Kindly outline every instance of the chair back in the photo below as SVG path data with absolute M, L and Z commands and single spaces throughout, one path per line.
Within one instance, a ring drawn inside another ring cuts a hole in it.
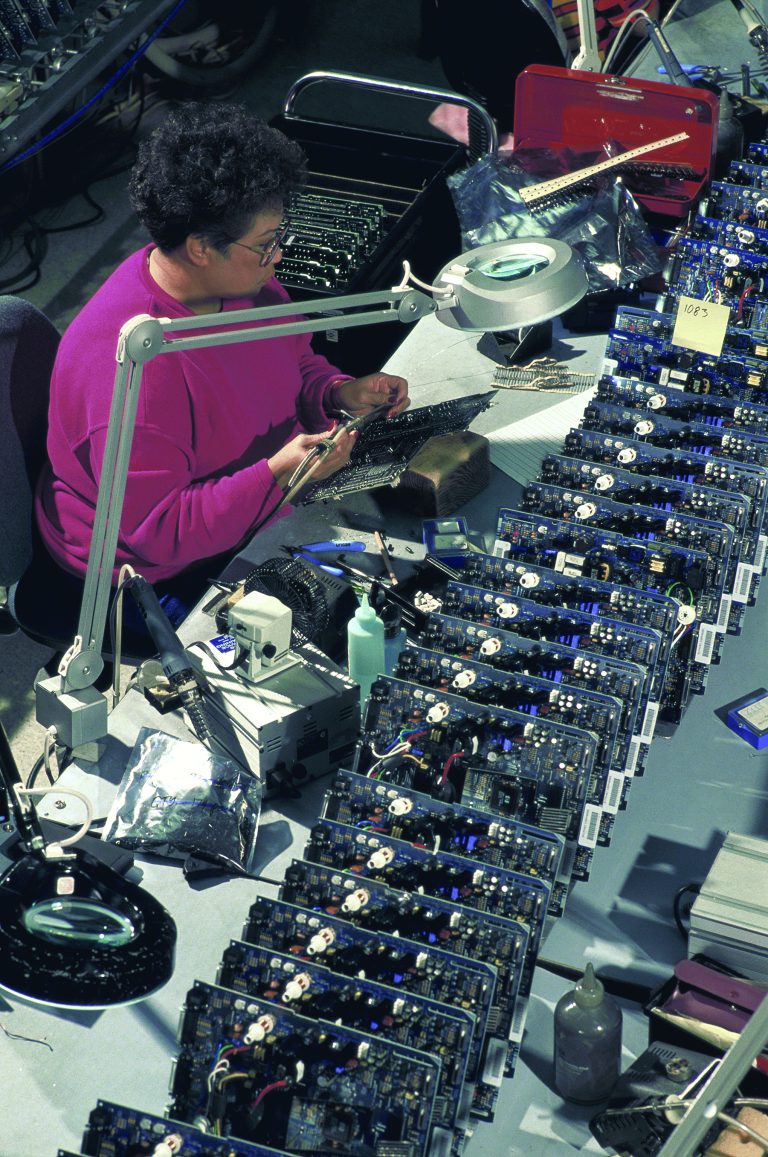
M 32 560 L 33 499 L 35 485 L 46 456 L 50 379 L 60 335 L 50 320 L 30 302 L 12 295 L 0 295 L 0 586 L 9 587 L 20 578 Z

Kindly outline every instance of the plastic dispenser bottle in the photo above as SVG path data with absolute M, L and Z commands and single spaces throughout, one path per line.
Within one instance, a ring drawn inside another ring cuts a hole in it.
M 554 1015 L 554 1079 L 557 1090 L 565 1100 L 587 1104 L 602 1102 L 607 1099 L 619 1075 L 621 1052 L 621 1011 L 613 1001 L 605 996 L 604 987 L 594 974 L 593 966 L 589 963 L 582 978 L 571 991 L 564 994 L 557 1003 Z
M 348 670 L 350 677 L 360 685 L 360 703 L 363 710 L 371 685 L 385 670 L 385 655 L 384 624 L 366 598 L 357 609 L 347 628 L 348 660 Z

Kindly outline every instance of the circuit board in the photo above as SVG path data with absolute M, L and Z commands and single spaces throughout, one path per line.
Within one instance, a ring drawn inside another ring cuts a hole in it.
M 173 1074 L 171 1115 L 184 1120 L 206 1120 L 212 1132 L 287 1149 L 290 1153 L 326 1157 L 401 1154 L 416 1157 L 430 1153 L 431 1124 L 441 1065 L 437 1059 L 394 1042 L 329 1022 L 307 1018 L 272 1003 L 197 980 L 188 992 L 180 1032 L 180 1049 Z
M 762 228 L 768 228 L 768 194 L 759 188 L 739 185 L 726 181 L 712 181 L 706 195 L 699 204 L 698 213 L 704 216 L 735 221 L 744 226 Z
M 743 249 L 727 248 L 714 242 L 684 237 L 677 242 L 667 281 L 667 300 L 676 300 L 683 295 L 702 301 L 712 300 L 729 308 L 731 324 L 764 329 L 768 323 L 768 298 L 765 285 L 765 257 Z
M 626 377 L 607 375 L 598 382 L 596 399 L 637 409 L 646 409 L 654 413 L 663 411 L 664 415 L 679 421 L 704 422 L 718 429 L 739 430 L 764 436 L 768 435 L 768 406 L 715 392 L 697 393 L 682 389 L 676 384 L 661 385 Z
M 746 399 L 762 402 L 768 387 L 768 376 L 764 362 L 768 352 L 768 334 L 762 330 L 728 324 L 719 358 L 671 343 L 676 320 L 673 313 L 659 313 L 621 305 L 617 311 L 614 325 L 609 334 L 606 358 L 606 373 L 627 373 L 645 380 L 680 386 L 696 393 L 718 392 L 721 383 L 733 379 L 740 390 L 754 390 L 755 394 L 744 395 Z M 716 375 L 718 391 L 714 390 L 712 374 Z
M 647 440 L 658 446 L 681 449 L 761 466 L 768 466 L 768 437 L 741 429 L 722 431 L 704 422 L 678 421 L 656 412 L 651 417 L 647 411 L 625 407 L 607 402 L 591 401 L 585 407 L 580 424 L 585 428 L 641 440 Z
M 525 597 L 541 605 L 571 608 L 598 616 L 651 628 L 658 633 L 661 650 L 658 665 L 662 670 L 667 668 L 673 643 L 680 643 L 673 637 L 682 620 L 687 618 L 687 612 L 676 598 L 653 591 L 646 591 L 579 575 L 570 576 L 566 567 L 563 572 L 531 563 L 522 563 L 473 551 L 453 560 L 457 579 L 489 589 Z M 627 774 L 641 774 L 653 730 L 651 726 L 639 752 L 630 761 L 629 756 L 636 727 L 626 710 L 628 699 L 624 697 L 624 709 L 620 723 L 615 767 L 622 766 Z M 638 735 L 644 728 L 642 718 L 637 728 Z
M 640 477 L 651 477 L 657 482 L 663 479 L 674 479 L 715 488 L 724 492 L 746 497 L 750 504 L 749 538 L 755 545 L 747 555 L 758 577 L 764 570 L 767 539 L 763 528 L 766 522 L 766 501 L 768 497 L 768 471 L 764 468 L 689 452 L 661 447 L 635 439 L 619 439 L 599 431 L 572 429 L 566 436 L 563 447 L 564 454 L 581 459 L 618 466 Z
M 360 879 L 380 880 L 395 888 L 444 899 L 471 909 L 495 914 L 527 925 L 530 933 L 521 986 L 524 995 L 529 992 L 536 959 L 549 907 L 551 889 L 546 882 L 532 875 L 525 875 L 441 850 L 435 851 L 418 847 L 381 832 L 358 828 L 325 818 L 319 820 L 311 827 L 302 857 L 308 861 L 355 874 Z
M 666 673 L 662 658 L 668 649 L 657 632 L 647 627 L 569 607 L 545 606 L 526 596 L 512 595 L 449 580 L 439 609 L 444 613 L 474 621 L 493 628 L 510 629 L 523 636 L 576 647 L 595 654 L 625 657 L 646 669 L 647 677 L 641 705 L 645 729 L 649 727 L 649 717 L 656 712 L 664 689 Z
M 690 234 L 694 239 L 710 241 L 724 247 L 743 249 L 764 256 L 768 255 L 768 229 L 745 225 L 738 221 L 719 219 L 698 214 L 692 221 Z
M 650 743 L 653 731 L 653 715 L 649 720 L 649 732 L 643 733 L 644 717 L 642 707 L 647 679 L 647 669 L 622 658 L 591 655 L 576 647 L 525 638 L 508 630 L 494 629 L 457 617 L 431 612 L 416 637 L 420 645 L 449 655 L 481 662 L 503 672 L 533 675 L 568 687 L 592 689 L 605 694 L 623 704 L 622 730 L 631 736 L 628 748 L 629 755 L 624 764 L 624 773 L 633 774 L 641 770 L 642 752 Z
M 737 577 L 738 557 L 734 528 L 724 523 L 682 512 L 672 512 L 639 504 L 627 505 L 597 494 L 586 496 L 583 492 L 545 482 L 533 481 L 524 488 L 521 503 L 522 509 L 567 521 L 613 531 L 647 542 L 669 542 L 691 550 L 704 552 L 708 560 L 702 582 L 710 597 L 718 597 L 717 623 L 726 629 L 731 616 L 731 595 Z
M 547 565 L 573 574 L 595 575 L 603 581 L 613 580 L 621 584 L 653 589 L 670 594 L 680 589 L 686 596 L 686 602 L 695 607 L 696 617 L 688 629 L 696 636 L 691 641 L 689 654 L 693 661 L 687 665 L 684 679 L 668 665 L 652 689 L 662 718 L 673 723 L 678 723 L 691 693 L 703 693 L 710 663 L 718 659 L 724 632 L 718 622 L 720 598 L 705 591 L 703 583 L 707 562 L 704 552 L 690 551 L 665 542 L 646 543 L 614 532 L 545 517 L 534 513 L 502 509 L 499 513 L 498 538 L 509 545 L 510 559 Z M 607 649 L 606 643 L 618 654 L 613 631 L 605 642 L 588 634 L 574 638 L 576 645 Z
M 310 485 L 304 491 L 301 501 L 305 504 L 321 500 L 338 498 L 349 493 L 395 484 L 406 470 L 410 461 L 429 438 L 465 429 L 481 413 L 493 403 L 497 391 L 488 391 L 428 406 L 407 410 L 393 418 L 372 422 L 360 430 L 349 462 L 331 477 Z
M 561 835 L 573 849 L 569 870 L 575 878 L 585 878 L 602 828 L 607 839 L 614 817 L 603 811 L 599 801 L 600 789 L 593 774 L 598 740 L 587 731 L 501 708 L 489 709 L 458 696 L 389 677 L 381 677 L 371 686 L 355 770 L 451 802 L 460 802 Z
M 596 692 L 569 687 L 533 676 L 508 674 L 482 663 L 450 656 L 442 652 L 410 645 L 400 653 L 393 673 L 395 677 L 461 695 L 468 700 L 491 707 L 496 706 L 584 729 L 596 737 L 597 745 L 594 773 L 602 787 L 595 787 L 595 795 L 603 794 L 599 806 L 614 815 L 624 803 L 628 784 L 621 765 L 621 757 L 626 748 L 625 736 L 619 737 L 622 705 L 616 700 Z
M 95 1109 L 91 1111 L 84 1136 L 82 1154 L 86 1157 L 148 1157 L 160 1151 L 159 1146 L 164 1143 L 170 1146 L 166 1151 L 193 1157 L 287 1157 L 286 1151 L 246 1141 L 217 1137 L 177 1121 L 103 1100 L 99 1100 Z
M 413 789 L 364 776 L 353 771 L 339 770 L 326 792 L 321 811 L 321 817 L 383 833 L 422 847 L 447 850 L 457 855 L 516 872 L 535 876 L 545 881 L 550 887 L 549 915 L 562 915 L 570 882 L 562 873 L 565 845 L 561 837 L 527 825 L 504 819 L 490 812 L 436 799 Z
M 377 1039 L 391 1040 L 438 1057 L 441 1066 L 434 1106 L 430 1154 L 460 1154 L 467 1137 L 472 1088 L 468 1080 L 468 1068 L 476 1023 L 471 1012 L 440 1003 L 424 995 L 405 993 L 375 980 L 338 974 L 317 961 L 298 960 L 292 955 L 240 941 L 236 954 L 228 950 L 219 984 L 314 1019 L 329 1021 L 359 1030 Z
M 296 961 L 319 961 L 343 976 L 370 978 L 406 994 L 414 993 L 474 1013 L 476 1028 L 470 1050 L 469 1077 L 476 1082 L 472 1106 L 472 1114 L 488 1121 L 492 1119 L 498 1094 L 498 1083 L 485 1083 L 482 1078 L 482 1060 L 497 980 L 496 969 L 482 962 L 459 956 L 436 945 L 417 942 L 379 930 L 375 931 L 277 899 L 257 897 L 250 909 L 242 940 L 289 954 Z M 222 986 L 240 990 L 241 962 L 244 956 L 242 942 L 231 941 L 223 956 L 218 981 Z
M 682 513 L 693 514 L 725 524 L 731 528 L 739 548 L 735 573 L 732 578 L 730 630 L 739 631 L 741 624 L 743 606 L 754 601 L 759 579 L 752 565 L 757 547 L 750 533 L 750 502 L 745 496 L 677 480 L 644 478 L 615 466 L 608 470 L 596 463 L 563 455 L 549 455 L 541 462 L 541 480 L 588 494 L 599 494 L 623 505 L 649 507 L 673 514 Z
M 497 977 L 482 1066 L 482 1081 L 500 1086 L 504 1076 L 512 1074 L 520 1045 L 527 1007 L 521 988 L 529 937 L 528 926 L 487 912 L 466 908 L 449 900 L 396 889 L 378 880 L 368 879 L 363 883 L 357 875 L 301 860 L 294 860 L 286 872 L 281 891 L 282 900 L 354 923 L 369 930 L 378 930 L 449 950 L 453 953 L 495 967 Z

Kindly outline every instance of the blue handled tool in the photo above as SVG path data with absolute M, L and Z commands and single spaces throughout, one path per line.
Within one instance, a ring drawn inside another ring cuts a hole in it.
M 296 547 L 283 545 L 282 549 L 295 558 L 301 558 L 329 574 L 339 577 L 343 577 L 344 573 L 339 567 L 327 564 Z
M 340 552 L 347 551 L 358 552 L 366 550 L 366 544 L 361 541 L 333 540 L 328 540 L 307 544 L 302 544 L 297 548 L 301 551 L 306 551 L 318 553 L 329 552 Z

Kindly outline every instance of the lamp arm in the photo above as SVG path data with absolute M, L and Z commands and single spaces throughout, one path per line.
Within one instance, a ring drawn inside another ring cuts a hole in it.
M 187 318 L 161 319 L 139 314 L 121 328 L 117 350 L 117 365 L 92 536 L 76 638 L 59 665 L 62 695 L 92 687 L 103 669 L 102 649 L 108 614 L 114 564 L 134 433 L 143 364 L 161 354 L 270 338 L 395 321 L 411 323 L 455 300 L 447 288 L 444 302 L 438 303 L 425 293 L 402 286 L 394 289 L 304 301 L 297 308 L 306 320 L 296 320 L 297 303 L 232 311 L 227 314 L 205 314 Z M 336 313 L 376 305 L 383 307 L 354 313 Z M 291 319 L 280 325 L 273 322 L 283 317 Z M 207 328 L 205 333 L 188 332 Z

